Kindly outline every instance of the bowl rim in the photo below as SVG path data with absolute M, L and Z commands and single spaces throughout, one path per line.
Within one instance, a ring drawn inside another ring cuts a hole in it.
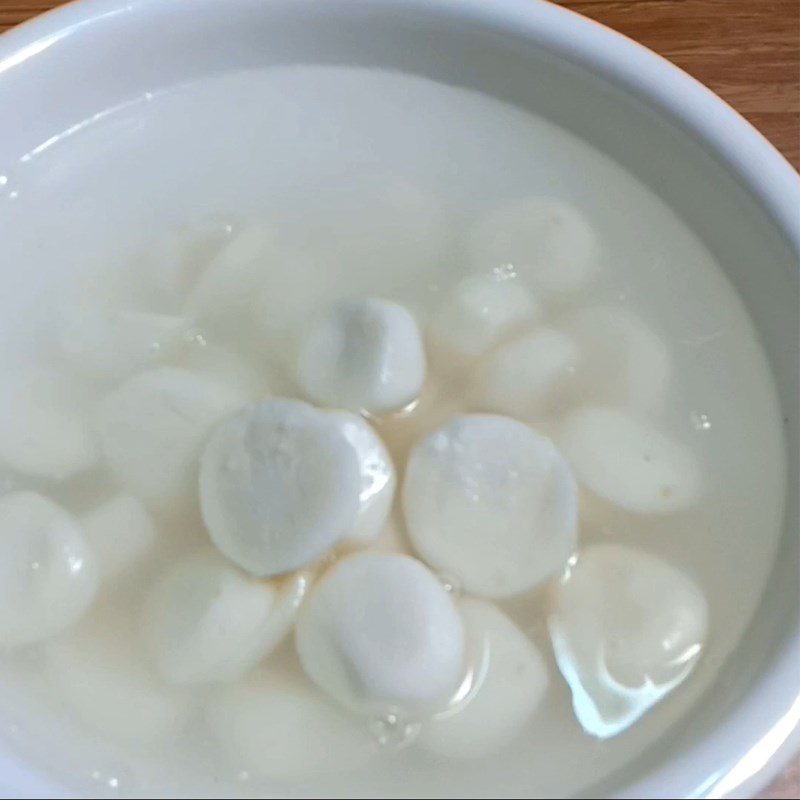
M 546 0 L 387 0 L 396 7 L 409 11 L 429 11 L 499 30 L 549 50 L 591 71 L 644 101 L 677 124 L 707 148 L 759 203 L 796 252 L 800 253 L 800 174 L 757 129 L 716 94 L 671 62 L 619 32 Z M 800 745 L 800 624 L 790 630 L 787 642 L 722 727 L 716 728 L 691 749 L 622 791 L 617 797 L 628 798 L 667 796 L 719 798 L 733 796 L 753 796 L 783 769 Z M 0 82 L 6 71 L 34 56 L 59 40 L 100 19 L 124 14 L 165 12 L 172 3 L 161 0 L 73 0 L 0 34 Z M 269 4 L 270 0 L 193 0 L 192 13 L 219 6 Z M 362 5 L 380 0 L 327 0 Z M 10 764 L 11 771 L 21 778 L 23 773 Z

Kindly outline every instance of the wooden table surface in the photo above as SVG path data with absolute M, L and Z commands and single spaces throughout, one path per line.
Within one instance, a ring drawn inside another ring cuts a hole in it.
M 592 18 L 631 37 L 671 60 L 714 90 L 746 117 L 781 150 L 796 168 L 800 169 L 800 0 L 554 0 L 558 4 Z M 35 15 L 61 4 L 64 0 L 0 0 L 0 32 Z M 774 798 L 800 798 L 800 757 L 764 797 Z

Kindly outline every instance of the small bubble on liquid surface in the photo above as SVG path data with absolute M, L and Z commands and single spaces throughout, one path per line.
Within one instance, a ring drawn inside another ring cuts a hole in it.
M 131 782 L 123 776 L 122 772 L 117 770 L 111 771 L 96 769 L 90 773 L 90 777 L 96 786 L 101 796 L 106 797 L 133 796 Z
M 372 719 L 369 724 L 370 733 L 379 746 L 387 749 L 398 750 L 408 746 L 417 738 L 421 729 L 421 723 L 408 719 L 401 711 L 394 710 Z
M 443 588 L 455 599 L 459 597 L 462 591 L 461 581 L 455 576 L 447 573 L 442 573 L 437 576 Z
M 517 277 L 517 272 L 515 266 L 509 263 L 496 267 L 494 267 L 492 271 L 496 280 L 509 280 Z
M 200 348 L 205 348 L 208 343 L 202 331 L 197 328 L 191 328 L 184 333 L 184 340 L 188 345 Z
M 691 421 L 694 428 L 699 431 L 711 429 L 711 422 L 710 418 L 706 413 L 694 412 L 691 415 Z

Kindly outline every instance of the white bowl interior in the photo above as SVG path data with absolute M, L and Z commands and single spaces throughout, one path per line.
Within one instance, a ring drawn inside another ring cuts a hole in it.
M 387 0 L 367 4 L 338 0 L 320 3 L 309 0 L 193 0 L 190 13 L 180 0 L 121 3 L 90 0 L 43 21 L 34 38 L 23 29 L 0 45 L 0 107 L 13 110 L 14 125 L 0 129 L 0 172 L 38 145 L 97 114 L 148 92 L 221 71 L 283 63 L 348 64 L 393 68 L 482 91 L 538 113 L 572 131 L 624 165 L 672 206 L 715 254 L 744 301 L 759 331 L 775 376 L 783 408 L 790 463 L 786 532 L 769 591 L 739 650 L 695 713 L 662 743 L 592 794 L 614 792 L 688 752 L 727 720 L 798 629 L 800 601 L 796 567 L 798 560 L 798 356 L 798 268 L 793 243 L 726 161 L 644 95 L 623 88 L 608 75 L 592 74 L 578 47 L 557 49 L 551 36 L 516 27 L 487 4 Z M 15 311 L 0 297 L 0 335 L 6 336 L 20 313 L 19 297 L 27 295 L 32 302 L 48 275 L 15 274 Z M 567 17 L 529 2 L 496 4 L 564 28 Z M 693 765 L 693 786 L 727 765 Z M 0 256 L 3 281 L 16 268 Z M 634 46 L 609 38 L 608 48 Z

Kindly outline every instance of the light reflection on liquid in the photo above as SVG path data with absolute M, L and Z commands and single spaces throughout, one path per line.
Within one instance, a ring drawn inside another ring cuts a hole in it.
M 700 642 L 689 646 L 664 666 L 664 671 L 671 674 L 667 677 L 656 681 L 650 676 L 645 676 L 640 686 L 629 686 L 617 681 L 608 668 L 604 648 L 602 644 L 593 665 L 581 665 L 581 659 L 574 651 L 557 618 L 551 616 L 550 623 L 551 637 L 557 664 L 572 693 L 572 704 L 576 718 L 587 733 L 600 739 L 606 739 L 622 733 L 684 681 L 693 669 L 702 651 Z
M 446 707 L 439 712 L 433 715 L 434 719 L 442 719 L 447 718 L 461 711 L 465 705 L 469 703 L 478 692 L 486 679 L 491 661 L 491 649 L 488 637 L 483 633 L 478 639 L 474 639 L 468 643 L 467 662 L 467 668 L 463 679 L 458 688 L 449 700 Z

